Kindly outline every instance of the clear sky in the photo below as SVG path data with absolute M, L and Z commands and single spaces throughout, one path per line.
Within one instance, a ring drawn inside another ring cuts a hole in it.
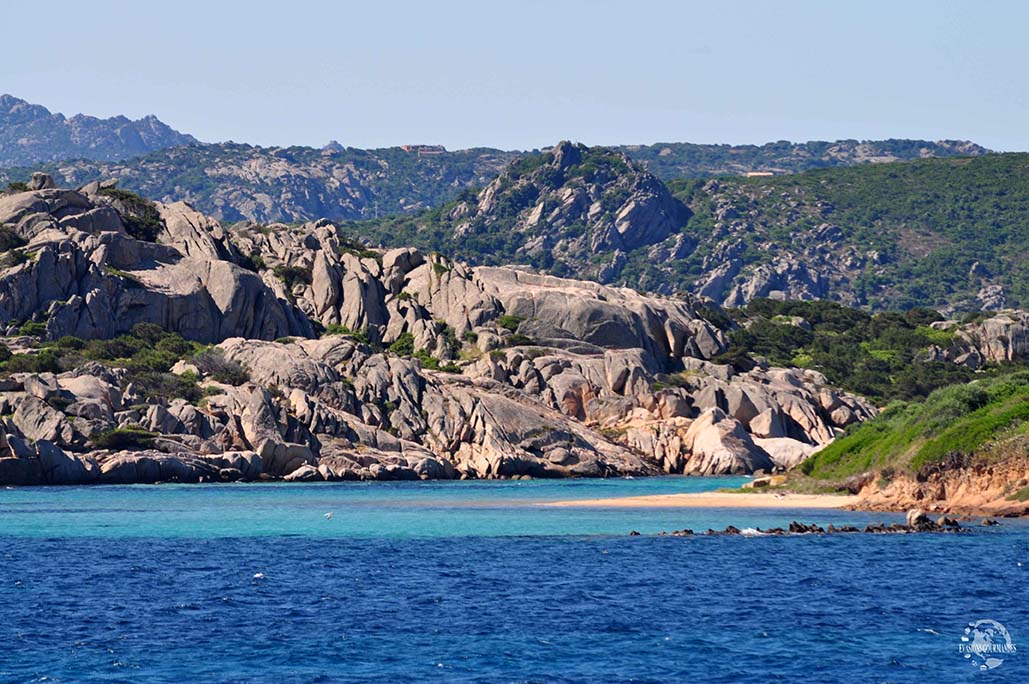
M 49 2 L 5 4 L 0 90 L 67 114 L 142 116 L 149 113 L 205 141 L 232 140 L 267 145 L 321 145 L 332 139 L 361 148 L 417 142 L 525 149 L 549 145 L 564 138 L 595 144 L 681 141 L 743 143 L 789 140 L 898 137 L 971 139 L 997 150 L 1029 150 L 1029 2 L 891 0 L 746 2 L 735 0 L 609 2 L 580 0 L 365 2 L 192 2 Z

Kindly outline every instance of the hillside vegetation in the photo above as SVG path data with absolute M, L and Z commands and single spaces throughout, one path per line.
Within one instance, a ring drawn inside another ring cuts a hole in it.
M 875 141 L 839 140 L 834 142 L 824 141 L 813 141 L 802 143 L 780 141 L 759 145 L 721 145 L 686 143 L 658 143 L 651 145 L 627 145 L 616 148 L 637 161 L 645 164 L 649 171 L 664 180 L 744 174 L 752 172 L 796 173 L 812 169 L 910 160 L 933 157 L 974 156 L 989 153 L 986 149 L 971 142 L 950 140 L 938 141 L 891 139 Z
M 884 472 L 887 476 L 897 472 L 918 472 L 932 466 L 947 463 L 962 465 L 1007 455 L 1007 443 L 1018 443 L 1017 451 L 1024 455 L 1024 440 L 1029 424 L 1029 371 L 1019 371 L 1005 375 L 944 388 L 932 393 L 924 402 L 912 403 L 898 402 L 891 405 L 876 418 L 848 429 L 847 434 L 804 462 L 801 467 L 804 474 L 821 479 L 839 479 L 869 471 Z
M 999 286 L 1008 305 L 1023 306 L 1029 301 L 1025 256 L 1029 241 L 1029 154 L 1006 154 L 960 159 L 939 159 L 813 171 L 785 177 L 720 180 L 714 184 L 672 183 L 672 190 L 694 210 L 695 217 L 685 231 L 698 241 L 698 249 L 674 269 L 682 274 L 696 272 L 720 246 L 735 241 L 744 246 L 732 260 L 742 268 L 791 258 L 829 283 L 829 297 L 882 309 L 904 309 L 923 306 L 971 310 L 987 302 L 979 294 L 984 287 Z M 712 240 L 709 236 L 727 230 L 730 235 Z
M 647 216 L 627 217 L 628 235 L 644 239 L 604 240 L 605 224 L 625 201 L 613 189 L 631 187 L 645 171 L 636 163 L 601 162 L 620 158 L 598 149 L 584 152 L 584 157 L 603 165 L 606 175 L 597 198 L 577 186 L 575 177 L 552 173 L 547 155 L 524 158 L 479 194 L 467 190 L 458 200 L 421 215 L 352 225 L 352 230 L 374 242 L 390 245 L 409 244 L 458 255 L 477 263 L 521 263 L 553 273 L 668 294 L 689 292 L 710 298 L 727 307 L 740 307 L 757 298 L 796 300 L 826 299 L 879 311 L 929 307 L 949 313 L 1029 305 L 1025 256 L 1029 251 L 1029 154 L 1003 154 L 826 169 L 779 177 L 676 181 L 670 184 L 673 196 L 689 209 L 655 231 L 646 231 Z M 570 243 L 583 235 L 592 236 L 578 248 Z M 527 168 L 532 178 L 519 182 Z
M 759 357 L 774 365 L 818 370 L 835 384 L 882 403 L 897 399 L 909 400 L 924 397 L 937 388 L 974 379 L 975 373 L 966 366 L 931 359 L 926 353 L 932 344 L 947 349 L 955 340 L 955 332 L 932 329 L 930 324 L 944 319 L 937 312 L 924 309 L 872 314 L 830 302 L 784 302 L 760 299 L 741 309 L 728 310 L 720 322 L 727 332 L 731 348 L 719 358 L 745 371 Z

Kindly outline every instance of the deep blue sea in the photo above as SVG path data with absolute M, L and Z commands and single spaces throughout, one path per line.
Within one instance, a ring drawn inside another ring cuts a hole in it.
M 843 523 L 892 522 L 900 516 L 832 511 L 554 508 L 537 504 L 555 500 L 704 490 L 735 484 L 741 479 L 672 477 L 637 480 L 136 486 L 0 489 L 0 682 L 539 682 L 836 682 L 1029 682 L 1029 524 L 1017 520 L 959 535 L 864 535 L 682 538 L 647 536 L 662 530 L 786 525 L 791 520 Z M 984 618 L 1004 625 L 1017 650 L 995 668 L 981 673 L 958 650 L 966 625 Z

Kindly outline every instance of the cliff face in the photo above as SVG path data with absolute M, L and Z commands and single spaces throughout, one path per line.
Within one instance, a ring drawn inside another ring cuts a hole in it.
M 36 190 L 0 197 L 4 244 L 0 274 L 0 318 L 7 320 L 5 375 L 0 381 L 0 481 L 11 484 L 225 480 L 283 477 L 293 479 L 607 476 L 664 472 L 712 474 L 788 468 L 848 425 L 875 413 L 864 401 L 834 389 L 816 372 L 759 367 L 742 375 L 708 360 L 725 349 L 724 335 L 699 315 L 692 300 L 662 297 L 508 268 L 475 268 L 412 249 L 371 250 L 353 242 L 344 229 L 325 220 L 300 226 L 241 224 L 229 230 L 183 203 L 152 204 L 106 185 L 92 184 L 78 192 L 58 189 L 41 176 Z M 210 350 L 188 340 L 218 344 Z
M 904 474 L 885 480 L 872 479 L 859 491 L 861 508 L 873 510 L 910 510 L 916 508 L 951 514 L 1009 516 L 1029 515 L 1029 457 L 1017 456 L 996 462 L 972 463 L 950 462 L 921 472 L 916 475 Z
M 174 146 L 185 145 L 198 142 L 191 136 L 174 130 L 152 115 L 133 121 L 123 116 L 101 119 L 80 114 L 70 118 L 54 113 L 39 105 L 33 105 L 9 95 L 0 95 L 0 167 L 25 166 L 68 159 L 119 160 Z

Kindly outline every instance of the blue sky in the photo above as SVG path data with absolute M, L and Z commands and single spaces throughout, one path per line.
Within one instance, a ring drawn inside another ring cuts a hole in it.
M 365 148 L 416 142 L 529 149 L 567 138 L 593 144 L 671 141 L 757 143 L 775 140 L 902 137 L 971 139 L 998 150 L 1029 150 L 1028 2 L 877 1 L 845 2 L 640 1 L 402 2 L 175 2 L 51 2 L 5 5 L 0 90 L 66 113 L 156 115 L 171 125 L 207 141 L 233 140 L 268 145 L 341 143 Z

